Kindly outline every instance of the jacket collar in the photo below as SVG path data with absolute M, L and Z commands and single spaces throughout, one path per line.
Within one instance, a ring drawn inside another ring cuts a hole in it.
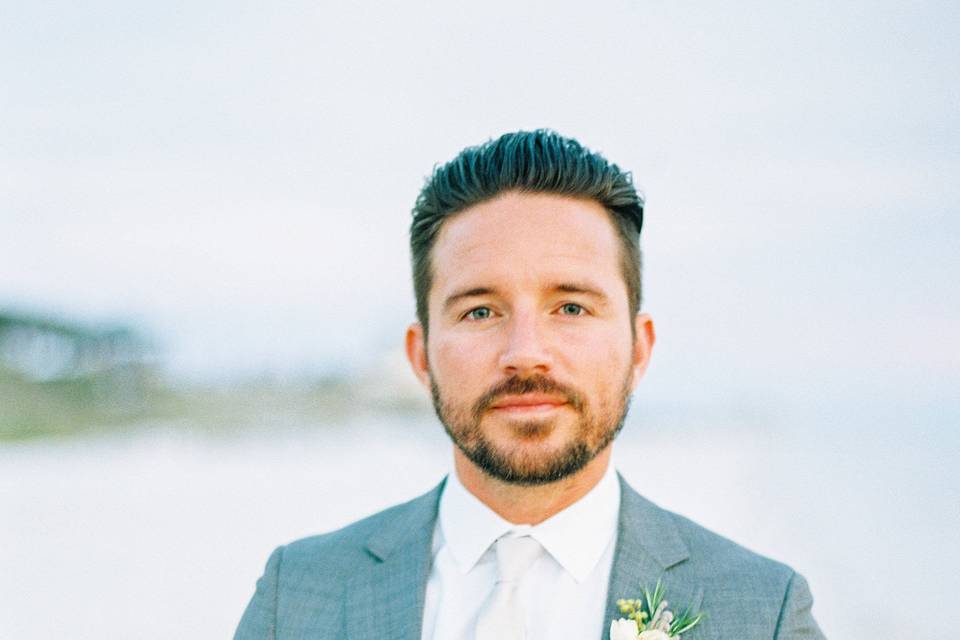
M 366 540 L 365 547 L 372 561 L 358 566 L 347 587 L 345 609 L 347 637 L 351 640 L 380 640 L 385 637 L 420 640 L 425 590 L 432 560 L 432 543 L 437 514 L 438 503 L 445 480 L 430 492 L 385 514 L 380 527 Z M 385 619 L 381 612 L 390 612 Z
M 427 493 L 413 500 L 393 508 L 389 520 L 366 540 L 366 549 L 378 560 L 387 561 L 398 551 L 413 545 L 421 544 L 425 541 L 429 552 L 438 511 L 439 500 L 447 480 L 446 476 L 437 486 Z

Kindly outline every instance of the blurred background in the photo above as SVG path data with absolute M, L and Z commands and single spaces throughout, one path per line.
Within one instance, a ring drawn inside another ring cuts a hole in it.
M 410 209 L 427 173 L 464 147 L 514 129 L 555 128 L 630 169 L 649 200 L 644 234 L 645 306 L 658 324 L 658 344 L 614 458 L 639 492 L 805 574 L 816 598 L 814 611 L 829 638 L 946 637 L 960 622 L 952 597 L 960 567 L 960 392 L 960 128 L 960 5 L 954 2 L 697 3 L 660 1 L 424 3 L 84 2 L 10 2 L 0 14 L 0 638 L 229 638 L 274 545 L 327 530 L 431 488 L 450 467 L 449 445 L 402 358 L 402 335 L 413 314 L 406 233 Z

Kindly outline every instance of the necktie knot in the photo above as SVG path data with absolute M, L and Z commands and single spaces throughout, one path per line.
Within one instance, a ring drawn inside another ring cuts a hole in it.
M 527 534 L 519 536 L 508 534 L 496 540 L 495 549 L 497 564 L 497 582 L 517 582 L 536 560 L 540 554 L 541 544 Z

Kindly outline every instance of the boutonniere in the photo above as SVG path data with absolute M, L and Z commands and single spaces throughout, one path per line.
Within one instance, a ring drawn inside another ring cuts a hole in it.
M 688 607 L 681 614 L 675 614 L 667 608 L 670 604 L 664 598 L 665 593 L 659 579 L 653 593 L 644 587 L 642 597 L 637 599 L 620 599 L 616 603 L 621 613 L 625 616 L 611 622 L 610 631 L 610 640 L 680 640 L 681 634 L 695 627 L 703 617 L 703 613 L 693 614 Z

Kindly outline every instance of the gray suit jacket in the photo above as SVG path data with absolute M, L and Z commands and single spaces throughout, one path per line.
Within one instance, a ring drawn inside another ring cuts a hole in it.
M 420 640 L 425 590 L 432 559 L 431 546 L 442 484 L 420 498 L 391 508 L 334 532 L 300 540 L 274 550 L 238 627 L 234 640 Z M 618 538 L 610 580 L 605 628 L 597 630 L 599 638 L 607 639 L 610 620 L 619 616 L 616 599 L 640 597 L 642 585 L 652 588 L 660 578 L 673 605 L 706 612 L 700 626 L 682 636 L 684 640 L 811 640 L 824 638 L 811 614 L 812 598 L 805 579 L 785 565 L 763 558 L 677 515 L 661 509 L 638 494 L 621 479 L 622 492 Z

